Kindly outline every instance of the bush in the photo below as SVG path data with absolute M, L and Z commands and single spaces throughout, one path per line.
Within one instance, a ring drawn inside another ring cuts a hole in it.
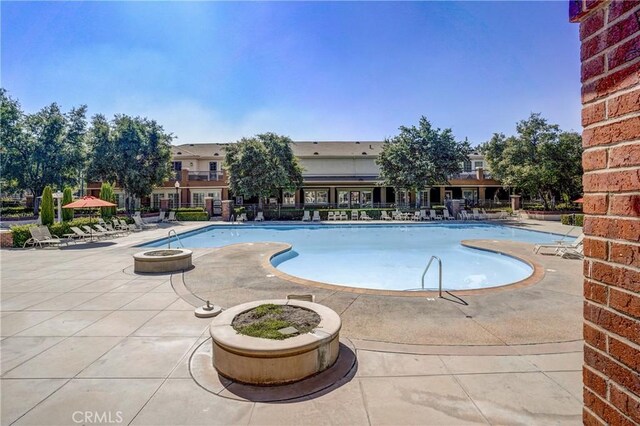
M 62 205 L 63 206 L 72 202 L 73 201 L 72 196 L 72 191 L 70 187 L 65 187 L 63 192 Z M 66 209 L 62 208 L 62 220 L 66 222 L 73 220 L 74 216 L 74 209 Z
M 3 216 L 26 213 L 33 215 L 33 209 L 25 207 L 19 206 L 15 207 L 4 207 L 0 209 L 0 215 Z
M 567 214 L 565 215 L 561 215 L 561 223 L 567 225 L 573 225 L 582 227 L 583 226 L 584 216 L 583 214 Z
M 41 221 L 43 225 L 49 225 L 53 224 L 54 220 L 54 206 L 52 194 L 50 186 L 46 186 L 43 191 L 40 209 L 40 215 Z
M 204 208 L 192 208 L 180 207 L 182 208 L 174 209 L 177 212 L 203 212 L 205 211 Z
M 176 211 L 176 219 L 179 221 L 209 221 L 209 216 L 205 211 L 199 210 L 201 211 L 190 211 L 186 212 L 182 211 Z

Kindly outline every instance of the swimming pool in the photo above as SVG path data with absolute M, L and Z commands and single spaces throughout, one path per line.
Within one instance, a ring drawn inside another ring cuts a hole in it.
M 250 242 L 286 242 L 293 246 L 292 250 L 272 259 L 272 264 L 285 273 L 303 278 L 332 284 L 374 289 L 399 290 L 420 288 L 422 274 L 430 255 L 438 255 L 443 261 L 443 288 L 455 290 L 483 288 L 504 285 L 525 279 L 533 272 L 530 266 L 516 259 L 495 253 L 463 247 L 459 241 L 466 239 L 510 240 L 534 243 L 551 242 L 558 239 L 557 235 L 519 229 L 507 226 L 488 224 L 442 224 L 419 225 L 332 225 L 222 226 L 216 225 L 180 235 L 180 239 L 186 248 L 220 247 L 231 244 Z M 425 287 L 437 288 L 437 268 L 434 264 L 425 277 Z M 147 243 L 145 247 L 158 247 L 168 244 L 166 239 Z

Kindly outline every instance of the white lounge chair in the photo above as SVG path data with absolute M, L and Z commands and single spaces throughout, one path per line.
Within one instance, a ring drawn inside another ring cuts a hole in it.
M 106 228 L 99 224 L 95 224 L 94 227 L 97 231 L 102 233 L 106 236 L 112 235 L 114 236 L 119 235 L 122 233 L 120 231 L 110 230 L 109 230 Z
M 416 221 L 420 221 L 421 219 L 420 211 L 416 211 L 411 217 L 411 220 Z
M 579 244 L 576 248 L 566 247 L 557 249 L 556 254 L 564 259 L 584 259 L 583 248 L 583 244 Z
M 442 220 L 442 216 L 438 215 L 437 216 L 436 210 L 432 209 L 430 211 L 430 220 Z
M 446 220 L 455 220 L 455 218 L 451 215 L 450 215 L 448 210 L 445 206 L 445 209 L 443 211 L 443 218 Z
M 362 211 L 360 214 L 360 220 L 368 221 L 373 220 L 373 218 L 367 215 L 366 211 Z
M 321 221 L 321 217 L 320 216 L 319 211 L 315 210 L 313 213 L 312 221 L 317 222 L 317 221 Z
M 421 209 L 420 212 L 420 220 L 423 221 L 429 220 L 429 218 L 426 212 L 426 209 Z
M 55 237 L 50 234 L 46 226 L 41 225 L 39 226 L 29 228 L 31 238 L 24 243 L 23 248 L 24 248 L 28 245 L 41 247 L 61 244 L 63 242 L 59 238 Z M 47 234 L 44 233 L 42 227 L 47 229 Z
M 254 220 L 255 221 L 264 221 L 264 217 L 263 212 L 257 212 L 256 216 Z
M 165 220 L 168 222 L 175 222 L 177 221 L 176 216 L 176 212 L 174 211 L 170 211 L 167 219 Z
M 133 218 L 134 221 L 138 228 L 147 229 L 157 228 L 158 226 L 157 224 L 153 224 L 147 223 L 139 216 L 134 215 Z
M 538 254 L 540 250 L 544 248 L 551 249 L 555 249 L 556 251 L 559 249 L 567 248 L 576 250 L 575 249 L 582 244 L 584 238 L 584 234 L 580 234 L 574 241 L 561 242 L 557 242 L 553 244 L 539 244 L 534 247 L 534 252 Z
M 87 225 L 82 225 L 81 227 L 84 231 L 84 232 L 90 234 L 88 235 L 94 236 L 98 238 L 102 237 L 105 238 L 109 236 L 109 235 L 101 231 L 92 228 Z
M 340 220 L 344 221 L 348 220 L 348 216 L 346 211 L 341 211 L 340 214 Z
M 143 229 L 138 227 L 134 224 L 128 224 L 122 219 L 119 220 L 121 227 L 129 229 L 131 231 L 137 232 L 142 230 Z
M 161 222 L 165 222 L 166 220 L 166 212 L 164 211 L 160 211 L 159 214 L 158 221 Z
M 472 208 L 473 214 L 473 218 L 476 220 L 485 220 L 486 218 L 486 216 L 478 212 L 480 211 L 476 208 L 474 208 L 473 210 Z
M 386 210 L 383 210 L 381 213 L 381 219 L 384 220 L 392 220 L 392 217 L 389 216 Z
M 332 221 L 335 220 L 335 213 L 333 211 L 329 211 L 327 217 L 328 221 Z
M 84 232 L 84 231 L 77 227 L 70 227 L 70 228 L 78 238 L 83 240 L 85 241 L 90 240 L 88 241 L 93 241 L 92 235 L 93 234 Z
M 302 221 L 304 222 L 306 221 L 310 221 L 311 219 L 309 212 L 305 210 L 303 214 Z
M 358 211 L 356 210 L 351 210 L 350 215 L 350 220 L 353 221 L 357 221 L 359 216 L 358 215 Z

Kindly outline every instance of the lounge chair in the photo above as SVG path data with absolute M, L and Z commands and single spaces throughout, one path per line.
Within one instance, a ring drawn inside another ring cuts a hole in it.
M 340 214 L 340 220 L 344 220 L 344 221 L 348 220 L 348 216 L 346 212 L 347 211 L 341 211 Z
M 579 244 L 576 248 L 566 247 L 557 249 L 556 254 L 564 259 L 584 259 L 583 249 L 583 245 Z
M 70 228 L 77 237 L 78 238 L 84 241 L 88 241 L 86 240 L 92 241 L 92 234 L 87 233 L 77 227 L 72 227 Z
M 124 230 L 125 229 L 115 229 L 114 226 L 108 223 L 107 222 L 104 226 L 108 231 L 116 233 L 116 234 L 125 235 L 128 233 L 128 229 Z
M 321 217 L 320 216 L 319 211 L 315 210 L 313 213 L 312 221 L 316 222 L 317 221 L 321 221 Z
M 553 244 L 539 244 L 534 247 L 534 252 L 538 254 L 540 250 L 544 248 L 553 249 L 557 249 L 555 250 L 566 248 L 573 249 L 577 249 L 582 243 L 584 238 L 584 234 L 580 234 L 574 241 L 560 242 L 560 241 Z
M 335 220 L 335 213 L 333 211 L 329 211 L 327 217 L 328 221 L 332 221 Z
M 255 221 L 260 221 L 260 222 L 264 221 L 264 219 L 263 212 L 257 212 L 256 216 L 254 220 Z
M 443 211 L 443 218 L 446 220 L 456 220 L 454 219 L 456 218 L 451 215 L 450 215 L 448 210 L 445 206 L 445 209 Z
M 483 220 L 487 219 L 485 215 L 481 214 L 477 208 L 473 208 L 475 209 L 472 209 L 473 214 L 473 218 L 476 220 Z
M 151 229 L 156 228 L 159 226 L 156 224 L 145 223 L 140 216 L 133 215 L 133 219 L 137 227 L 144 229 Z
M 362 211 L 360 214 L 360 220 L 368 221 L 373 220 L 373 218 L 367 215 L 366 211 Z
M 141 226 L 140 228 L 134 224 L 128 224 L 122 219 L 119 220 L 122 228 L 125 228 L 131 231 L 137 232 L 142 230 Z
M 412 215 L 411 220 L 416 221 L 420 221 L 421 219 L 420 211 L 417 211 Z
M 384 220 L 392 220 L 392 217 L 389 216 L 386 210 L 383 210 L 381 213 L 381 219 Z
M 166 217 L 166 212 L 164 211 L 160 211 L 159 215 L 158 222 L 165 222 L 166 220 L 165 215 Z
M 421 209 L 420 212 L 420 220 L 423 221 L 429 220 L 429 217 L 428 217 L 425 209 Z
M 41 225 L 29 228 L 31 238 L 24 243 L 23 247 L 24 249 L 27 245 L 36 246 L 41 248 L 45 246 L 58 245 L 63 242 L 58 237 L 54 238 L 49 232 L 47 227 Z M 47 228 L 47 233 L 50 235 L 47 235 L 42 232 L 42 228 Z
M 305 210 L 303 214 L 302 221 L 304 222 L 306 221 L 310 221 L 311 219 L 309 212 Z
M 84 232 L 89 234 L 90 236 L 94 236 L 98 238 L 103 237 L 108 237 L 109 235 L 101 231 L 92 228 L 87 225 L 82 225 L 81 227 Z
M 350 217 L 352 221 L 357 221 L 358 219 L 358 211 L 356 210 L 351 210 Z
M 442 216 L 438 215 L 437 216 L 436 210 L 432 209 L 430 211 L 430 220 L 442 220 Z
M 120 231 L 110 230 L 109 230 L 101 225 L 97 224 L 95 224 L 94 227 L 97 231 L 102 233 L 107 236 L 114 235 L 114 236 L 119 235 L 122 233 Z
M 170 211 L 167 219 L 165 220 L 168 222 L 177 222 L 176 216 L 176 212 L 174 211 Z

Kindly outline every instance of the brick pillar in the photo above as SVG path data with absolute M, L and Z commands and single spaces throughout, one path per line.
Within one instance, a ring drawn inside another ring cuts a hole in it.
M 640 1 L 600 1 L 570 1 L 571 22 L 580 22 L 583 144 L 585 234 L 584 247 L 585 258 L 584 265 L 584 402 L 583 419 L 586 424 L 640 424 L 640 97 Z
M 233 213 L 234 206 L 234 202 L 231 200 L 223 200 L 221 203 L 221 212 L 222 220 L 225 221 L 230 221 L 230 218 Z
M 8 230 L 0 230 L 0 247 L 7 248 L 13 247 L 13 238 L 12 231 Z
M 213 198 L 211 197 L 204 197 L 204 199 L 205 209 L 209 216 L 209 217 L 213 216 Z

